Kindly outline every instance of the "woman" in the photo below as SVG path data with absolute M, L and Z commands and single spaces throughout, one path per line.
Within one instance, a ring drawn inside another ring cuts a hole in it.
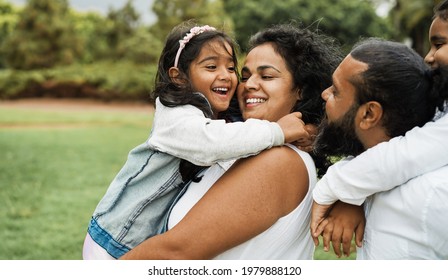
M 227 160 L 253 155 L 265 149 L 306 137 L 307 133 L 301 134 L 303 121 L 297 117 L 298 113 L 291 114 L 275 123 L 255 119 L 235 124 L 216 119 L 219 114 L 228 108 L 238 85 L 238 77 L 236 71 L 237 62 L 234 44 L 229 36 L 213 27 L 192 25 L 189 21 L 175 27 L 168 37 L 160 58 L 154 93 L 156 99 L 154 120 L 149 138 L 143 143 L 132 149 L 125 164 L 110 185 L 94 212 L 89 224 L 83 250 L 83 259 L 118 258 L 148 238 L 159 233 L 172 202 L 183 188 L 183 184 L 196 175 L 199 166 L 209 166 L 221 160 Z
M 146 240 L 128 253 L 121 259 L 211 259 L 312 259 L 314 247 L 309 231 L 310 206 L 312 201 L 311 192 L 317 179 L 315 166 L 310 155 L 292 146 L 283 146 L 267 150 L 255 156 L 234 162 L 222 162 L 214 165 L 204 172 L 201 182 L 191 184 L 186 192 L 174 207 L 169 219 L 169 230 L 165 233 Z M 325 37 L 290 25 L 279 25 L 260 32 L 253 37 L 250 42 L 251 47 L 242 70 L 242 80 L 237 92 L 239 105 L 244 119 L 256 118 L 274 121 L 293 111 L 300 111 L 303 115 L 303 120 L 308 123 L 318 124 L 323 113 L 322 101 L 320 97 L 321 92 L 331 84 L 331 74 L 340 61 L 339 52 L 332 46 L 332 42 Z M 318 168 L 325 167 L 319 162 L 315 162 Z

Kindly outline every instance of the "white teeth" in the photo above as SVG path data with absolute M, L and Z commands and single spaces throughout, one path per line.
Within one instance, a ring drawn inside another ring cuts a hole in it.
M 221 91 L 226 92 L 229 90 L 226 88 L 215 88 L 212 90 L 217 91 Z
M 263 103 L 267 100 L 260 98 L 249 98 L 247 99 L 246 100 L 246 104 L 262 103 Z

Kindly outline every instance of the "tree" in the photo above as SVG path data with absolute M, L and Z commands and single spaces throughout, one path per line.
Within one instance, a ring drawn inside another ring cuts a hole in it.
M 79 38 L 81 42 L 82 48 L 82 54 L 80 58 L 80 63 L 91 63 L 104 57 L 104 56 L 108 51 L 109 48 L 108 43 L 104 35 L 104 29 L 107 25 L 107 19 L 103 16 L 99 14 L 94 12 L 90 12 L 86 13 L 73 10 L 71 10 L 73 20 L 73 24 L 75 32 Z
M 243 49 L 247 46 L 247 42 L 251 35 L 264 28 L 277 23 L 287 23 L 293 20 L 299 23 L 304 27 L 313 27 L 335 37 L 348 50 L 360 37 L 369 37 L 373 36 L 390 37 L 392 33 L 391 29 L 386 20 L 380 17 L 376 14 L 372 4 L 368 2 L 356 0 L 339 0 L 330 2 L 325 0 L 286 0 L 282 1 L 262 0 L 258 1 L 252 0 L 241 1 L 237 0 L 228 0 L 224 2 L 226 11 L 233 19 L 235 26 L 235 32 L 237 40 Z
M 72 63 L 80 53 L 80 43 L 77 38 L 70 21 L 69 14 L 69 8 L 67 0 L 29 0 L 19 15 L 19 20 L 15 32 L 2 43 L 1 49 L 6 58 L 6 62 L 9 67 L 17 69 L 27 69 L 49 68 L 58 65 L 64 65 Z
M 91 62 L 101 60 L 130 60 L 136 63 L 143 64 L 156 63 L 163 44 L 140 23 L 140 16 L 133 6 L 133 0 L 128 0 L 123 7 L 116 9 L 111 8 L 105 18 L 95 14 L 78 15 L 78 21 L 77 32 L 82 35 L 84 45 L 86 49 L 84 57 L 84 62 Z
M 219 28 L 223 27 L 227 32 L 231 33 L 233 30 L 233 24 L 231 18 L 225 14 L 222 0 L 193 0 L 189 1 L 179 0 L 155 0 L 152 8 L 158 19 L 158 20 L 151 28 L 153 34 L 155 34 L 160 40 L 164 41 L 166 37 L 173 27 L 184 21 L 194 19 L 200 24 L 207 24 Z
M 428 37 L 428 31 L 432 21 L 433 9 L 437 4 L 441 2 L 440 0 L 396 0 L 395 6 L 393 8 L 390 12 L 390 17 L 396 29 L 401 31 L 397 39 L 402 40 L 409 37 L 411 40 L 412 48 L 416 50 L 420 55 L 425 55 L 429 47 Z
M 2 0 L 0 0 L 0 42 L 3 42 L 12 34 L 13 30 L 17 24 L 19 18 L 18 15 L 18 10 L 12 5 Z M 4 67 L 6 56 L 0 52 L 0 68 Z

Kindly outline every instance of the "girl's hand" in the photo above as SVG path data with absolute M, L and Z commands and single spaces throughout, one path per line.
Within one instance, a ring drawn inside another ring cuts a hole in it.
M 284 134 L 285 139 L 285 143 L 290 143 L 296 146 L 302 150 L 308 152 L 312 151 L 314 142 L 317 132 L 317 126 L 312 124 L 306 124 L 301 120 L 302 114 L 299 112 L 294 112 L 287 115 L 278 120 L 277 122 L 280 126 Z
M 300 149 L 306 152 L 311 152 L 314 148 L 314 143 L 318 130 L 317 126 L 313 124 L 305 124 L 305 129 L 308 133 L 309 137 L 300 139 L 300 140 L 294 142 L 293 144 L 299 148 Z
M 304 139 L 309 138 L 309 134 L 305 128 L 305 124 L 301 118 L 302 114 L 299 112 L 293 112 L 281 118 L 277 121 L 283 132 L 285 140 L 285 143 L 292 143 L 298 141 L 300 141 Z
M 348 257 L 350 252 L 353 236 L 355 236 L 355 242 L 358 247 L 362 247 L 362 242 L 365 225 L 365 219 L 363 207 L 349 204 L 338 201 L 333 206 L 324 220 L 318 227 L 318 232 L 321 232 L 323 237 L 323 243 L 324 251 L 329 251 L 330 243 L 332 243 L 335 254 L 339 257 L 341 257 L 341 245 L 343 254 Z

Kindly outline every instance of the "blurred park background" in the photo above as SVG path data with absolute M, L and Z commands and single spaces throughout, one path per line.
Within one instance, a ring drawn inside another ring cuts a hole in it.
M 171 28 L 182 21 L 193 18 L 200 23 L 221 27 L 234 36 L 240 45 L 242 58 L 249 37 L 261 29 L 276 23 L 286 23 L 293 20 L 301 25 L 334 36 L 346 53 L 359 38 L 374 36 L 407 43 L 423 56 L 429 48 L 428 32 L 436 0 L 281 0 L 155 0 L 147 1 L 147 11 L 130 0 L 117 7 L 118 1 L 110 0 L 110 6 L 104 11 L 73 8 L 82 0 L 32 0 L 14 1 L 0 0 L 0 151 L 3 157 L 0 164 L 0 259 L 80 259 L 83 240 L 91 213 L 109 184 L 124 162 L 130 149 L 146 140 L 151 126 L 152 110 L 149 94 L 153 85 L 157 62 L 165 37 Z M 80 106 L 72 107 L 63 102 L 53 106 L 14 106 L 25 100 L 50 100 L 48 98 L 69 101 L 76 100 Z M 331 259 L 335 257 L 317 248 L 316 259 Z M 82 100 L 95 101 L 100 107 L 91 107 L 92 101 L 84 104 Z M 126 109 L 116 109 L 119 103 Z M 112 109 L 104 110 L 105 103 Z

